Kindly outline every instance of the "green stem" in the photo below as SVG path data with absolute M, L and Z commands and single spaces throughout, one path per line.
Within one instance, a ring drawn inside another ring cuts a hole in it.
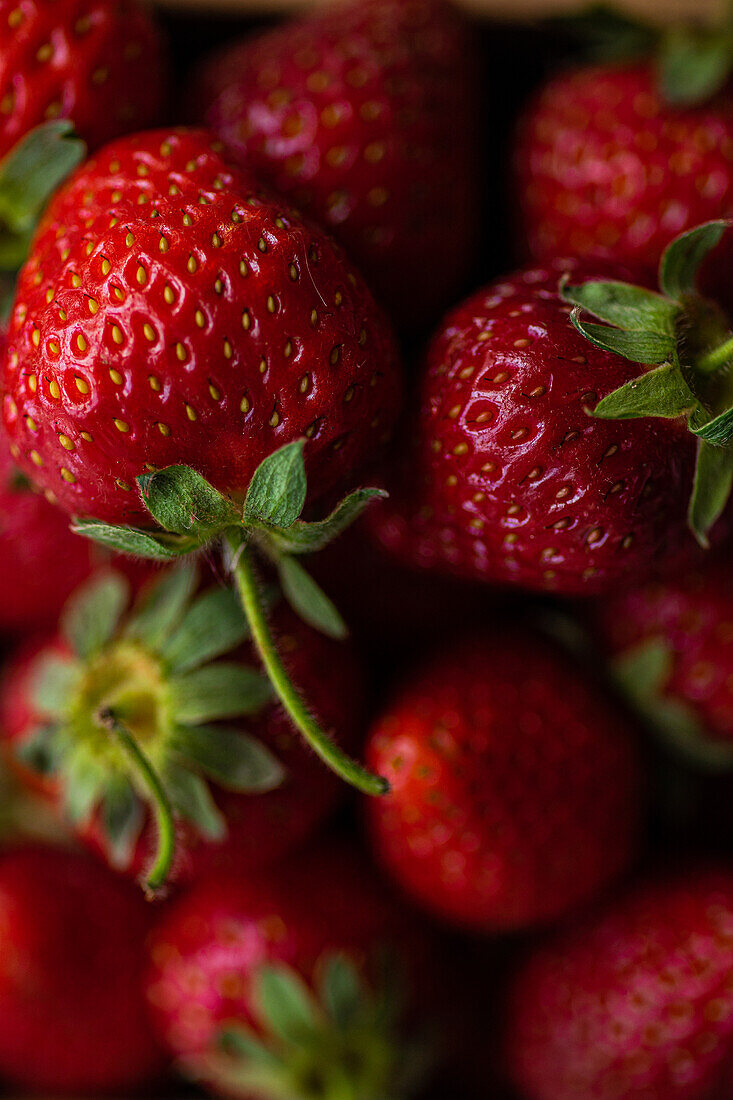
M 157 827 L 158 837 L 157 849 L 153 863 L 144 876 L 143 884 L 147 893 L 154 897 L 165 886 L 170 873 L 175 853 L 176 836 L 173 812 L 169 799 L 155 770 L 128 729 L 118 720 L 113 711 L 106 709 L 99 714 L 99 722 L 114 736 L 129 758 L 142 778 L 151 796 L 152 805 Z
M 697 359 L 694 365 L 697 372 L 704 374 L 712 374 L 721 367 L 733 360 L 733 336 L 731 336 L 719 346 L 706 353 Z
M 231 554 L 231 568 L 238 592 L 251 629 L 254 642 L 271 683 L 286 711 L 294 724 L 324 763 L 343 779 L 361 791 L 371 795 L 383 795 L 389 792 L 389 784 L 384 778 L 369 771 L 347 756 L 324 731 L 314 718 L 289 677 L 274 643 L 261 598 L 250 550 L 238 529 L 226 534 L 225 539 Z

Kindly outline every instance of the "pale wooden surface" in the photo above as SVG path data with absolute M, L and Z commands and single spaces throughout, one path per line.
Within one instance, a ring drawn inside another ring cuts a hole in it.
M 589 0 L 455 0 L 463 7 L 474 14 L 488 18 L 495 17 L 504 20 L 521 20 L 586 8 Z M 257 14 L 303 10 L 333 0 L 154 0 L 162 6 L 172 9 L 188 9 L 199 12 L 210 11 Z M 726 5 L 726 0 L 616 0 L 616 6 L 660 21 L 672 21 L 681 17 L 712 18 L 722 13 Z

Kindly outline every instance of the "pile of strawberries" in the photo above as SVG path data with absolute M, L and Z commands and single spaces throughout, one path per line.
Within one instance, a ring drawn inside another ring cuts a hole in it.
M 0 626 L 7 641 L 0 698 L 0 1085 L 8 1094 L 164 1096 L 179 1088 L 248 1100 L 730 1100 L 733 1095 L 733 635 L 733 53 L 730 26 L 660 29 L 601 12 L 578 22 L 598 57 L 563 67 L 525 103 L 505 149 L 492 104 L 503 92 L 481 42 L 490 37 L 442 0 L 351 0 L 257 32 L 226 26 L 226 46 L 189 71 L 136 0 L 0 0 L 0 269 L 5 305 L 0 354 Z M 499 243 L 511 237 L 514 269 L 497 278 Z

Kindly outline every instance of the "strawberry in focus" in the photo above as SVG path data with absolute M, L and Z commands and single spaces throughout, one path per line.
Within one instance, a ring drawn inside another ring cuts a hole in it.
M 538 635 L 465 638 L 415 671 L 374 725 L 367 747 L 367 762 L 390 781 L 391 793 L 365 807 L 378 860 L 405 890 L 431 912 L 461 927 L 491 932 L 529 927 L 560 917 L 598 892 L 626 868 L 634 853 L 638 820 L 640 774 L 633 738 L 622 715 L 598 687 Z
M 477 162 L 479 85 L 473 37 L 457 12 L 442 0 L 363 0 L 326 10 L 226 48 L 203 66 L 193 98 L 197 116 L 215 131 L 235 157 L 340 240 L 400 327 L 434 323 L 434 316 L 459 289 L 473 260 L 481 211 Z
M 728 869 L 679 873 L 673 878 L 642 883 L 581 926 L 568 929 L 554 941 L 537 949 L 513 982 L 505 1051 L 512 1079 L 527 1100 L 649 1100 L 708 1100 L 729 1095 L 733 1084 L 733 1016 L 729 1008 L 733 994 L 733 879 Z
M 99 1095 L 110 1090 L 134 1090 L 161 1077 L 166 1062 L 152 1035 L 143 990 L 146 936 L 150 928 L 150 911 L 135 890 L 86 856 L 58 849 L 32 846 L 3 851 L 0 858 L 0 1073 L 4 1082 L 31 1092 Z

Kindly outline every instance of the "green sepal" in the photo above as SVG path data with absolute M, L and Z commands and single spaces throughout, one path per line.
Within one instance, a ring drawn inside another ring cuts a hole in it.
M 241 516 L 234 502 L 215 489 L 198 473 L 186 465 L 175 465 L 159 471 L 138 476 L 137 480 L 143 502 L 154 519 L 165 531 L 194 538 L 199 546 L 204 546 L 228 527 L 241 523 Z
M 143 599 L 128 620 L 125 629 L 126 637 L 142 639 L 150 648 L 158 648 L 163 642 L 178 626 L 195 588 L 197 580 L 197 570 L 195 564 L 188 562 L 183 562 L 168 570 L 143 593 Z
M 323 1022 L 320 1008 L 311 992 L 297 973 L 287 966 L 274 964 L 261 967 L 256 976 L 254 984 L 254 1000 L 259 1020 L 266 1030 L 287 1043 L 300 1044 L 306 1042 Z
M 59 120 L 45 123 L 28 132 L 0 162 L 0 268 L 12 270 L 20 266 L 26 257 L 32 235 L 45 205 L 63 181 L 84 159 L 86 147 L 83 141 L 74 134 L 73 123 L 67 120 Z
M 280 763 L 262 743 L 240 730 L 219 726 L 181 726 L 175 731 L 172 744 L 175 750 L 185 763 L 200 769 L 224 789 L 250 794 L 267 792 L 280 786 L 285 776 L 285 771 Z
M 199 544 L 194 538 L 158 532 L 150 532 L 134 527 L 109 525 L 95 520 L 75 517 L 71 524 L 72 532 L 89 539 L 111 550 L 130 556 L 160 562 L 172 562 L 184 555 L 199 549 Z
M 103 798 L 109 779 L 102 766 L 90 758 L 88 754 L 76 754 L 72 751 L 64 751 L 60 766 L 62 798 L 65 814 L 73 825 L 83 825 L 88 822 L 97 806 Z
M 60 767 L 62 756 L 59 743 L 59 727 L 55 724 L 50 723 L 38 727 L 14 748 L 14 753 L 19 763 L 40 776 L 46 778 L 56 775 Z
M 584 48 L 583 53 L 591 60 L 601 63 L 617 62 L 649 57 L 658 43 L 659 33 L 656 28 L 626 14 L 613 5 L 595 2 L 579 12 L 552 18 L 547 22 L 571 34 L 581 42 Z
M 120 573 L 104 572 L 94 577 L 75 592 L 64 607 L 60 622 L 61 632 L 73 651 L 81 658 L 88 658 L 101 651 L 113 636 L 129 600 L 130 590 L 129 582 Z
M 365 991 L 361 976 L 353 962 L 347 955 L 334 952 L 322 960 L 316 976 L 318 996 L 336 1026 L 342 1029 L 348 1028 L 357 1016 L 363 1003 Z
M 173 703 L 178 721 L 187 724 L 195 724 L 220 719 L 257 714 L 274 697 L 268 678 L 247 665 L 231 662 L 219 662 L 189 671 L 186 675 L 174 677 L 170 682 Z
M 678 364 L 674 361 L 637 376 L 602 399 L 592 411 L 592 416 L 607 419 L 624 419 L 653 417 L 672 418 L 687 417 L 700 405 L 687 383 Z
M 211 588 L 199 597 L 188 610 L 179 626 L 162 646 L 161 653 L 171 670 L 179 674 L 194 669 L 235 648 L 249 637 L 249 627 L 236 593 L 227 588 Z
M 103 796 L 101 807 L 101 818 L 111 862 L 116 869 L 126 870 L 130 865 L 145 822 L 145 815 L 142 804 L 131 782 L 123 775 L 113 777 L 108 785 Z
M 250 525 L 264 525 L 268 527 L 290 527 L 300 515 L 305 504 L 307 489 L 306 474 L 303 453 L 306 440 L 300 439 L 284 446 L 263 460 L 257 468 L 249 484 L 244 504 L 244 523 Z
M 169 763 L 166 768 L 162 777 L 164 785 L 173 806 L 180 817 L 192 824 L 206 840 L 221 841 L 226 835 L 226 823 L 216 805 L 206 782 L 186 767 Z
M 268 531 L 267 542 L 271 544 L 278 550 L 291 554 L 309 554 L 322 550 L 347 529 L 365 510 L 373 501 L 386 498 L 388 494 L 383 490 L 375 488 L 363 488 L 354 491 L 344 498 L 324 520 L 309 522 L 297 520 L 287 529 Z
M 726 506 L 733 488 L 733 447 L 717 447 L 700 439 L 698 449 L 693 487 L 688 510 L 688 525 L 703 548 L 709 548 L 708 533 L 720 517 Z
M 676 322 L 681 310 L 680 304 L 659 293 L 631 284 L 618 281 L 592 280 L 576 286 L 563 279 L 560 285 L 562 299 L 592 314 L 599 320 L 630 333 L 649 333 L 674 340 Z
M 669 244 L 664 251 L 659 266 L 659 284 L 664 294 L 678 301 L 685 296 L 695 291 L 698 273 L 702 263 L 710 251 L 718 245 L 731 222 L 723 220 L 715 220 L 700 225 L 682 234 Z
M 62 719 L 66 714 L 70 697 L 79 683 L 82 670 L 80 663 L 72 659 L 50 652 L 36 660 L 32 671 L 30 694 L 34 706 L 40 714 L 53 718 Z
M 288 555 L 282 555 L 277 562 L 279 576 L 284 596 L 290 605 L 303 621 L 322 633 L 337 640 L 341 640 L 348 636 L 348 629 L 337 608 L 317 583 L 296 559 Z
M 716 742 L 707 735 L 692 709 L 679 700 L 667 697 L 665 691 L 673 670 L 673 653 L 662 638 L 652 638 L 642 642 L 619 657 L 612 663 L 612 670 L 616 683 L 635 709 L 646 721 L 650 729 L 677 752 L 704 768 L 717 771 L 733 768 L 733 745 Z
M 665 101 L 674 106 L 695 106 L 709 100 L 724 87 L 728 80 L 733 66 L 733 35 L 730 28 L 681 26 L 671 28 L 663 35 L 657 59 L 658 84 Z
M 581 319 L 580 309 L 576 307 L 569 316 L 574 327 L 595 346 L 640 364 L 662 364 L 676 354 L 676 345 L 674 338 L 653 332 L 628 332 L 605 325 L 592 324 Z
M 232 1058 L 242 1059 L 282 1071 L 283 1065 L 282 1058 L 269 1048 L 264 1041 L 245 1025 L 239 1022 L 226 1026 L 217 1035 L 215 1039 L 216 1044 L 221 1051 Z

